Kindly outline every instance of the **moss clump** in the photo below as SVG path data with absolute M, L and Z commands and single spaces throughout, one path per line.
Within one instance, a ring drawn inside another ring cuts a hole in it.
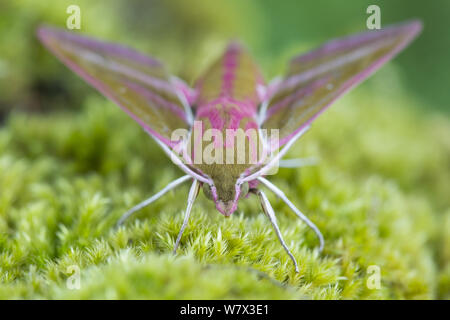
M 176 257 L 169 254 L 181 224 L 188 186 L 183 186 L 138 213 L 119 229 L 113 229 L 114 224 L 124 211 L 155 192 L 180 175 L 179 171 L 137 125 L 115 106 L 96 96 L 86 100 L 82 112 L 42 115 L 12 114 L 0 130 L 0 298 L 274 298 L 368 299 L 449 298 L 450 278 L 450 207 L 448 195 L 450 180 L 450 121 L 441 115 L 429 115 L 411 106 L 412 102 L 392 96 L 376 96 L 367 86 L 349 95 L 323 115 L 304 138 L 290 152 L 290 156 L 315 156 L 320 158 L 320 165 L 299 169 L 280 169 L 279 174 L 270 178 L 317 224 L 324 234 L 326 241 L 324 254 L 317 253 L 317 241 L 313 233 L 291 214 L 285 205 L 269 194 L 286 240 L 299 263 L 300 273 L 296 274 L 289 259 L 278 242 L 256 199 L 241 201 L 239 212 L 225 220 L 201 194 Z M 381 288 L 374 289 L 367 286 L 372 265 L 378 266 L 381 273 Z M 80 270 L 80 288 L 73 290 L 66 284 L 72 280 L 73 265 Z

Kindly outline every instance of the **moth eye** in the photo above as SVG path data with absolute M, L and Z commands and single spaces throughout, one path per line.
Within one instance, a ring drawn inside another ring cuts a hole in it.
M 208 199 L 213 200 L 213 194 L 212 196 L 211 186 L 209 184 L 205 183 L 203 183 L 203 192 L 204 194 Z
M 239 197 L 242 198 L 243 198 L 248 194 L 249 190 L 249 186 L 248 182 L 245 182 L 245 183 L 241 185 L 240 190 L 241 191 Z

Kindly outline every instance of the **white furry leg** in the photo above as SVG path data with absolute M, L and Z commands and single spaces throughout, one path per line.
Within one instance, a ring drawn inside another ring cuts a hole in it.
M 122 216 L 117 223 L 116 226 L 117 227 L 123 224 L 124 221 L 128 218 L 135 212 L 150 204 L 158 199 L 164 195 L 164 194 L 173 189 L 182 183 L 190 179 L 192 177 L 188 175 L 179 178 L 171 182 L 163 189 L 151 197 L 135 206 L 129 210 L 124 214 Z
M 185 217 L 181 228 L 177 237 L 173 252 L 175 254 L 178 247 L 183 233 L 187 225 L 194 202 L 199 192 L 199 189 L 200 185 L 197 180 L 194 179 L 192 186 L 191 186 L 188 198 L 187 209 L 186 207 Z
M 286 159 L 281 159 L 279 162 L 279 167 L 282 168 L 297 168 L 307 166 L 313 166 L 318 164 L 318 159 L 314 157 L 310 157 L 306 158 Z
M 311 228 L 316 234 L 319 239 L 320 245 L 319 247 L 319 251 L 322 251 L 324 246 L 324 239 L 322 234 L 315 224 L 311 221 L 298 209 L 295 206 L 286 196 L 283 191 L 282 191 L 268 180 L 262 177 L 259 177 L 258 180 L 260 181 L 285 202 L 295 214 Z

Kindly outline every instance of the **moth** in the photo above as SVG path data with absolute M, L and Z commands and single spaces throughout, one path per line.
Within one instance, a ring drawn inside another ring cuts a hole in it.
M 282 191 L 266 178 L 272 168 L 283 165 L 283 157 L 292 145 L 309 129 L 312 122 L 338 98 L 368 77 L 407 46 L 422 30 L 421 22 L 414 20 L 384 28 L 333 40 L 308 53 L 294 57 L 290 62 L 285 75 L 266 84 L 258 66 L 244 47 L 236 42 L 230 43 L 220 58 L 190 87 L 182 80 L 169 74 L 162 63 L 153 58 L 121 45 L 99 41 L 88 37 L 47 26 L 40 27 L 37 32 L 38 38 L 61 61 L 105 96 L 117 104 L 149 134 L 185 175 L 169 183 L 165 188 L 126 212 L 119 221 L 119 226 L 135 212 L 157 200 L 169 191 L 186 182 L 191 181 L 184 219 L 174 246 L 175 253 L 188 222 L 193 204 L 201 188 L 206 197 L 213 201 L 217 210 L 227 218 L 236 211 L 239 201 L 251 194 L 256 195 L 281 244 L 298 270 L 297 261 L 284 241 L 273 209 L 261 185 L 280 197 L 292 211 L 315 232 L 319 240 L 319 251 L 324 248 L 324 238 L 319 230 L 285 195 Z M 239 130 L 246 131 L 253 130 L 253 134 L 245 137 L 246 146 L 239 148 L 228 135 Z M 227 154 L 227 162 L 192 160 L 208 148 L 214 160 L 217 154 Z M 264 134 L 262 130 L 277 130 L 277 141 Z M 181 129 L 188 133 L 184 138 L 173 138 L 173 133 Z M 289 167 L 301 166 L 305 162 L 293 160 L 287 163 Z M 253 152 L 255 146 L 261 146 L 263 153 Z M 213 149 L 204 141 L 212 141 Z M 235 161 L 241 156 L 244 161 Z M 218 139 L 221 134 L 227 138 Z

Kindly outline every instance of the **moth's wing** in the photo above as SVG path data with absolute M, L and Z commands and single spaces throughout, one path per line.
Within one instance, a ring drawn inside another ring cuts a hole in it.
M 309 53 L 293 58 L 290 64 L 287 75 L 277 84 L 271 96 L 266 102 L 267 109 L 262 111 L 262 129 L 279 129 L 279 146 L 285 144 L 296 136 L 301 130 L 306 128 L 312 121 L 332 103 L 343 94 L 368 77 L 397 54 L 416 37 L 423 27 L 419 21 L 413 21 L 377 30 L 371 31 L 332 41 Z
M 182 94 L 173 82 L 162 64 L 157 60 L 120 45 L 103 42 L 87 37 L 49 27 L 40 27 L 37 32 L 39 38 L 45 46 L 67 66 L 107 97 L 116 103 L 136 121 L 151 135 L 167 146 L 173 147 L 178 143 L 171 140 L 171 135 L 174 130 L 182 128 L 189 129 L 192 117 L 190 109 Z

